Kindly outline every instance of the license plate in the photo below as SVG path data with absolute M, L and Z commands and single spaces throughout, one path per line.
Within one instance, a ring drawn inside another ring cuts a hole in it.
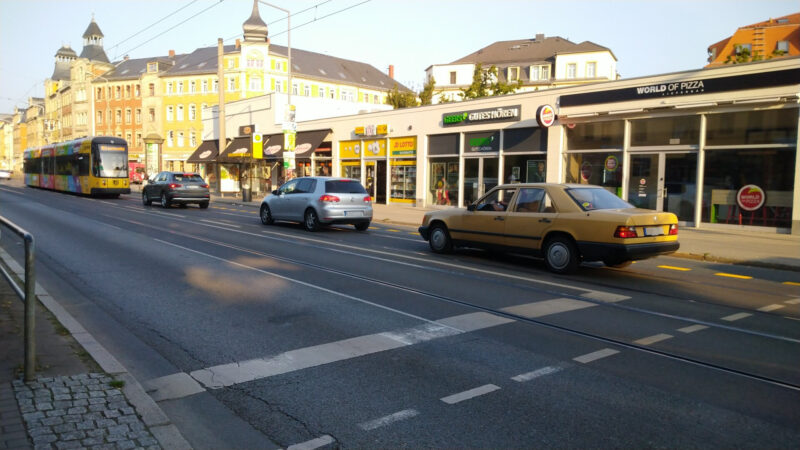
M 188 185 L 187 188 L 192 189 L 200 189 L 200 186 L 194 185 Z
M 355 217 L 359 216 L 363 216 L 363 212 L 361 211 L 344 211 L 344 215 L 347 216 Z
M 644 232 L 645 236 L 655 236 L 664 235 L 664 230 L 662 226 L 658 226 L 654 227 L 645 227 Z

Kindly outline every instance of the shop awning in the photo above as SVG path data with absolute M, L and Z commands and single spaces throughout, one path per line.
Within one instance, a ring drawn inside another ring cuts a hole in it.
M 284 157 L 282 156 L 284 147 L 284 134 L 274 134 L 270 135 L 264 135 L 263 140 L 263 159 L 282 159 Z
M 234 138 L 221 155 L 217 158 L 218 162 L 227 163 L 246 163 L 253 162 L 252 147 L 252 136 L 243 136 Z
M 198 148 L 194 152 L 186 161 L 188 163 L 204 163 L 215 162 L 219 154 L 219 150 L 218 146 L 219 140 L 208 140 L 202 142 Z
M 296 141 L 295 156 L 299 158 L 309 158 L 311 155 L 328 136 L 332 130 L 328 129 L 320 130 L 297 132 Z

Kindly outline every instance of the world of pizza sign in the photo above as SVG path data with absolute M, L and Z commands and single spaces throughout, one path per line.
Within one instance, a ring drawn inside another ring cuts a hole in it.
M 764 205 L 766 198 L 765 192 L 758 186 L 750 184 L 742 187 L 737 194 L 737 202 L 740 208 L 745 211 L 756 211 Z

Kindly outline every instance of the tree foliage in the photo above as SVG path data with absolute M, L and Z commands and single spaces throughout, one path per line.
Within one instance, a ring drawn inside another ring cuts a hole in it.
M 392 105 L 396 109 L 418 106 L 417 97 L 414 92 L 406 91 L 400 92 L 396 83 L 387 95 L 386 103 Z
M 738 45 L 736 45 L 734 54 L 728 55 L 723 64 L 739 64 L 752 62 L 784 56 L 786 52 L 776 49 L 771 54 L 766 56 L 766 58 L 757 50 L 751 52 L 750 48 Z
M 435 80 L 432 75 L 426 82 L 423 87 L 423 90 L 419 93 L 420 105 L 428 105 L 432 104 L 435 86 Z
M 502 95 L 513 93 L 522 86 L 521 80 L 511 83 L 500 81 L 497 67 L 493 65 L 486 71 L 479 62 L 475 67 L 473 74 L 473 81 L 466 89 L 462 89 L 460 94 L 463 100 Z

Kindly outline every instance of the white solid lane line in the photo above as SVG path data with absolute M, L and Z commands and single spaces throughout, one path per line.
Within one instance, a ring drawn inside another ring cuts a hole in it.
M 493 392 L 501 388 L 493 384 L 487 384 L 482 386 L 466 391 L 441 398 L 441 402 L 442 401 L 448 404 L 454 404 Z

